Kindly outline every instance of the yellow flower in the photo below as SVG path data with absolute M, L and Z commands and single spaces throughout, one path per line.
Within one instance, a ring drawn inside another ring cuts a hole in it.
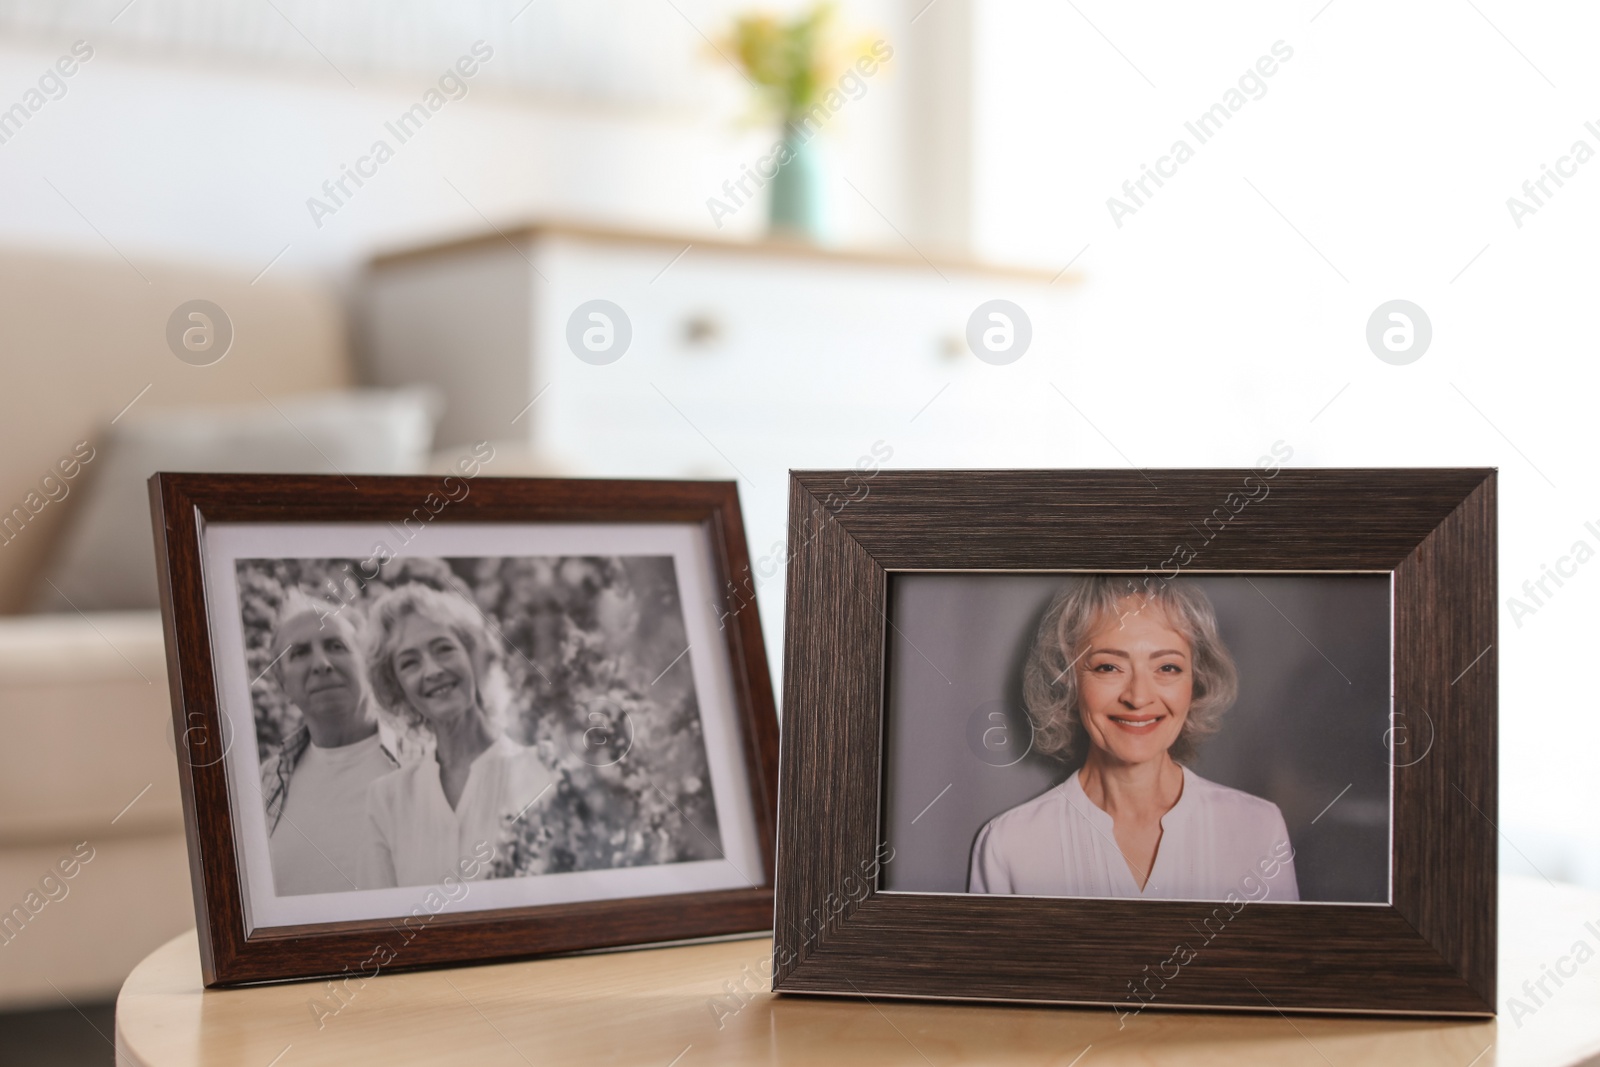
M 871 41 L 864 38 L 843 45 L 832 31 L 835 9 L 833 4 L 823 0 L 788 21 L 770 12 L 752 12 L 737 16 L 730 31 L 716 47 L 724 56 L 737 64 L 756 88 L 763 108 L 785 121 L 793 121 L 810 110 L 855 60 L 870 53 Z

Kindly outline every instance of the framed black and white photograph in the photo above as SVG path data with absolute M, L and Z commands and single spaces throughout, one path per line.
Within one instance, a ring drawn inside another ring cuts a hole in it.
M 1275 453 L 1244 470 L 881 471 L 861 493 L 847 470 L 791 474 L 782 772 L 773 987 L 777 992 L 1111 1006 L 1122 1020 L 1163 1008 L 1493 1015 L 1495 1001 L 1496 857 L 1495 473 L 1490 470 L 1285 470 Z
M 191 837 L 203 945 L 210 938 L 208 979 L 219 983 L 336 973 L 346 966 L 387 969 L 710 936 L 765 928 L 771 883 L 774 715 L 753 601 L 727 592 L 746 560 L 736 494 L 729 483 L 558 482 L 462 476 L 443 478 L 331 478 L 159 475 L 152 481 L 159 535 L 165 518 L 167 616 Z

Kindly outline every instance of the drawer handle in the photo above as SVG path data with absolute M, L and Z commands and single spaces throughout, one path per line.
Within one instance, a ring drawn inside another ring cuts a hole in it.
M 724 331 L 720 319 L 709 313 L 697 313 L 686 319 L 683 326 L 683 341 L 687 347 L 706 348 L 716 345 L 721 340 Z

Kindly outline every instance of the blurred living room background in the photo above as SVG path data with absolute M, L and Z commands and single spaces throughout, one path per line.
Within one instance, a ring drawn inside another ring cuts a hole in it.
M 111 1002 L 130 967 L 193 922 L 144 480 L 156 468 L 391 473 L 441 470 L 478 440 L 495 446 L 485 474 L 733 478 L 742 497 L 774 679 L 780 683 L 787 472 L 790 468 L 1250 466 L 1281 442 L 1297 466 L 1493 465 L 1501 469 L 1501 851 L 1506 871 L 1600 887 L 1600 716 L 1586 676 L 1600 600 L 1600 505 L 1592 466 L 1594 236 L 1600 187 L 1574 142 L 1600 146 L 1592 7 L 1335 0 L 1229 6 L 1016 0 L 858 0 L 836 4 L 817 30 L 820 60 L 782 180 L 771 174 L 787 106 L 762 89 L 761 46 L 798 40 L 812 5 L 711 0 L 0 0 L 0 722 L 0 908 L 10 911 L 80 841 L 93 851 L 61 896 L 5 932 L 0 951 L 0 1062 L 110 1062 Z M 1368 345 L 1368 318 L 1396 298 L 1423 309 L 1431 338 L 1415 361 L 1398 366 Z M 1009 354 L 982 350 L 989 301 L 1021 310 Z

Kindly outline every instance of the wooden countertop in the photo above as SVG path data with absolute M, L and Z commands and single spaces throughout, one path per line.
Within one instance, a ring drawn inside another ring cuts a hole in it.
M 1058 269 L 1000 263 L 931 248 L 925 251 L 903 239 L 897 245 L 865 246 L 825 244 L 771 236 L 743 239 L 702 232 L 673 233 L 570 220 L 540 220 L 513 224 L 500 228 L 419 242 L 410 246 L 379 252 L 368 263 L 371 271 L 428 260 L 520 246 L 542 237 L 564 237 L 592 243 L 660 246 L 668 256 L 692 248 L 715 252 L 817 261 L 842 265 L 892 267 L 948 273 L 985 275 L 1046 284 L 1061 283 L 1063 288 L 1083 281 L 1081 272 Z
M 1180 1065 L 1403 1065 L 1407 1067 L 1558 1067 L 1600 1063 L 1600 933 L 1600 893 L 1520 878 L 1501 879 L 1500 1017 L 1497 1021 L 1145 1012 L 1121 1029 L 1112 1011 L 773 996 L 765 991 L 770 940 L 762 939 L 383 976 L 336 1000 L 324 982 L 203 991 L 193 931 L 161 947 L 135 969 L 122 988 L 115 1015 L 118 1064 L 142 1067 L 299 1067 L 324 1064 L 637 1064 L 680 1067 L 714 1064 L 901 1064 L 922 1067 L 967 1063 L 1098 1067 Z M 1508 1001 L 1583 940 L 1595 951 L 1542 1005 L 1513 1019 Z

